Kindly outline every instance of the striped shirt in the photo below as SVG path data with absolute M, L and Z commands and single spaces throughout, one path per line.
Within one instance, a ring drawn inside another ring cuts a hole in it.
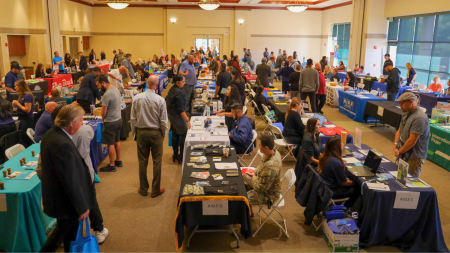
M 160 129 L 164 136 L 168 128 L 168 124 L 167 109 L 165 100 L 154 91 L 156 90 L 148 89 L 146 91 L 135 96 L 132 103 L 130 124 L 131 124 L 133 136 L 136 132 L 136 128 L 149 128 Z

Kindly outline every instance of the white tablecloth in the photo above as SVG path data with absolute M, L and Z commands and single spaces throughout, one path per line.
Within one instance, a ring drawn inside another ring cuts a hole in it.
M 326 86 L 326 104 L 332 107 L 338 107 L 339 105 L 339 98 L 338 91 L 344 89 L 344 87 L 339 85 L 340 86 L 332 86 L 328 84 Z

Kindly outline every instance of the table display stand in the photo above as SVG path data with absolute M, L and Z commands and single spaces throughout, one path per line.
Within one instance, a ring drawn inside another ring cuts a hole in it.
M 189 249 L 190 245 L 190 241 L 194 234 L 197 233 L 207 233 L 224 232 L 228 232 L 233 234 L 236 238 L 237 242 L 237 247 L 235 248 L 239 248 L 239 242 L 240 242 L 239 238 L 235 232 L 232 228 L 232 225 L 228 225 L 229 229 L 199 229 L 199 225 L 197 225 L 192 233 L 189 238 L 187 244 L 187 249 Z

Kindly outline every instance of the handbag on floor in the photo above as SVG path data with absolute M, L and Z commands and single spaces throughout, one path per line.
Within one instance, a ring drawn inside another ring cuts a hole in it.
M 70 246 L 70 250 L 69 252 L 95 253 L 100 252 L 99 247 L 99 245 L 97 239 L 95 235 L 91 235 L 90 231 L 89 226 L 88 218 L 85 219 L 86 227 L 86 237 L 82 237 L 83 225 L 83 220 L 79 220 L 79 226 L 77 235 L 76 240 L 71 242 Z

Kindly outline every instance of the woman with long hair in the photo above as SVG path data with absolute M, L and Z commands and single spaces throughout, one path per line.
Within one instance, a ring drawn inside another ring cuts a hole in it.
M 241 103 L 242 105 L 241 96 L 238 89 L 235 85 L 229 85 L 225 94 L 225 96 L 224 109 L 214 112 L 213 113 L 220 117 L 225 116 L 225 123 L 230 133 L 232 126 L 234 122 L 233 117 L 231 110 L 231 105 L 235 103 Z
M 66 53 L 64 57 L 64 59 L 65 67 L 69 67 L 70 63 L 72 58 L 71 59 L 70 53 Z
M 326 65 L 324 69 L 324 72 L 323 73 L 326 79 L 330 79 L 330 81 L 333 77 L 333 74 L 329 65 Z
M 158 56 L 155 54 L 154 53 L 152 60 L 155 60 L 155 62 L 158 62 L 159 60 Z
M 101 60 L 106 60 L 106 57 L 105 50 L 102 50 L 101 53 Z
M 232 79 L 230 83 L 230 85 L 235 85 L 238 89 L 240 94 L 241 102 L 244 102 L 245 100 L 245 82 L 238 70 L 234 69 L 231 71 Z
M 416 72 L 411 63 L 408 62 L 406 65 L 407 71 L 407 81 L 406 85 L 410 86 L 412 85 L 414 81 L 417 76 Z
M 165 62 L 164 57 L 162 56 L 159 58 L 158 65 L 163 66 Z
M 337 68 L 337 71 L 344 72 L 345 72 L 345 66 L 342 60 L 341 62 L 340 60 L 339 65 Z
M 430 90 L 434 92 L 439 92 L 439 93 L 443 91 L 443 87 L 441 83 L 440 82 L 440 78 L 441 77 L 437 76 L 433 78 L 433 82 L 429 87 L 428 85 L 427 90 Z
M 225 55 L 223 55 L 223 63 L 227 64 L 225 65 L 228 66 L 228 57 Z
M 342 143 L 340 138 L 336 136 L 332 136 L 327 140 L 323 154 L 320 157 L 317 171 L 325 181 L 327 184 L 329 189 L 333 191 L 333 199 L 347 198 L 348 197 L 351 199 L 345 203 L 346 207 L 351 208 L 360 195 L 360 191 L 354 181 L 350 180 L 345 173 L 345 164 L 342 158 L 342 151 L 344 147 Z
M 15 82 L 15 91 L 19 93 L 18 100 L 12 101 L 12 106 L 17 106 L 17 110 L 18 118 L 20 122 L 19 130 L 25 131 L 29 128 L 33 128 L 34 120 L 34 113 L 33 115 L 34 107 L 34 97 L 31 92 L 28 86 L 24 80 L 19 80 Z
M 168 117 L 171 124 L 172 138 L 173 158 L 173 162 L 178 161 L 179 164 L 181 164 L 183 160 L 184 145 L 187 132 L 191 127 L 189 119 L 186 114 L 184 110 L 187 102 L 186 97 L 182 90 L 185 84 L 185 79 L 181 74 L 177 74 L 173 76 L 174 84 L 169 91 L 165 99 L 166 100 Z M 180 151 L 178 148 L 180 144 Z
M 288 105 L 287 112 L 285 118 L 284 128 L 283 131 L 283 135 L 287 142 L 290 144 L 301 146 L 305 129 L 305 127 L 301 119 L 301 112 L 303 108 L 301 101 L 298 97 L 294 97 Z M 298 150 L 297 148 L 294 153 L 295 157 L 297 156 Z
M 316 118 L 311 118 L 307 120 L 306 131 L 303 137 L 302 142 L 302 146 L 303 150 L 308 156 L 314 165 L 318 165 L 319 161 L 319 157 L 321 154 L 322 149 L 321 144 L 321 140 L 319 136 L 320 132 L 321 124 L 320 120 Z
M 195 56 L 194 61 L 195 62 L 199 64 L 201 64 L 201 57 L 200 52 L 197 52 Z
M 1 96 L 0 97 L 0 138 L 9 133 L 16 131 L 16 125 L 14 119 L 12 118 L 13 112 L 13 108 L 10 102 L 6 100 Z
M 170 59 L 171 63 L 172 68 L 173 67 L 176 61 L 176 57 L 173 55 L 175 54 L 171 54 L 171 61 Z
M 44 65 L 41 63 L 39 63 L 36 68 L 35 74 L 35 78 L 45 78 L 47 75 L 44 70 Z M 70 67 L 70 64 L 69 65 Z
M 231 62 L 233 61 L 234 57 L 234 51 L 233 49 L 230 53 L 230 56 L 228 60 L 228 66 L 231 66 Z
M 247 82 L 247 81 L 246 77 L 242 75 L 242 71 L 239 63 L 238 56 L 239 55 L 234 55 L 233 60 L 231 62 L 231 66 L 238 71 L 239 75 L 243 78 L 245 83 Z M 245 98 L 245 95 L 244 96 Z
M 328 65 L 327 57 L 325 56 L 323 56 L 319 63 L 320 63 L 322 72 L 324 72 L 324 69 L 326 65 Z
M 169 56 L 167 55 L 165 55 L 165 60 L 166 64 L 169 64 L 170 60 L 169 62 Z
M 347 72 L 346 79 L 347 77 L 347 85 L 350 87 L 354 87 L 352 88 L 356 89 L 356 79 L 355 75 L 351 72 Z
M 94 64 L 96 64 L 96 60 L 95 51 L 94 49 L 91 49 L 91 51 L 89 55 L 89 63 Z

